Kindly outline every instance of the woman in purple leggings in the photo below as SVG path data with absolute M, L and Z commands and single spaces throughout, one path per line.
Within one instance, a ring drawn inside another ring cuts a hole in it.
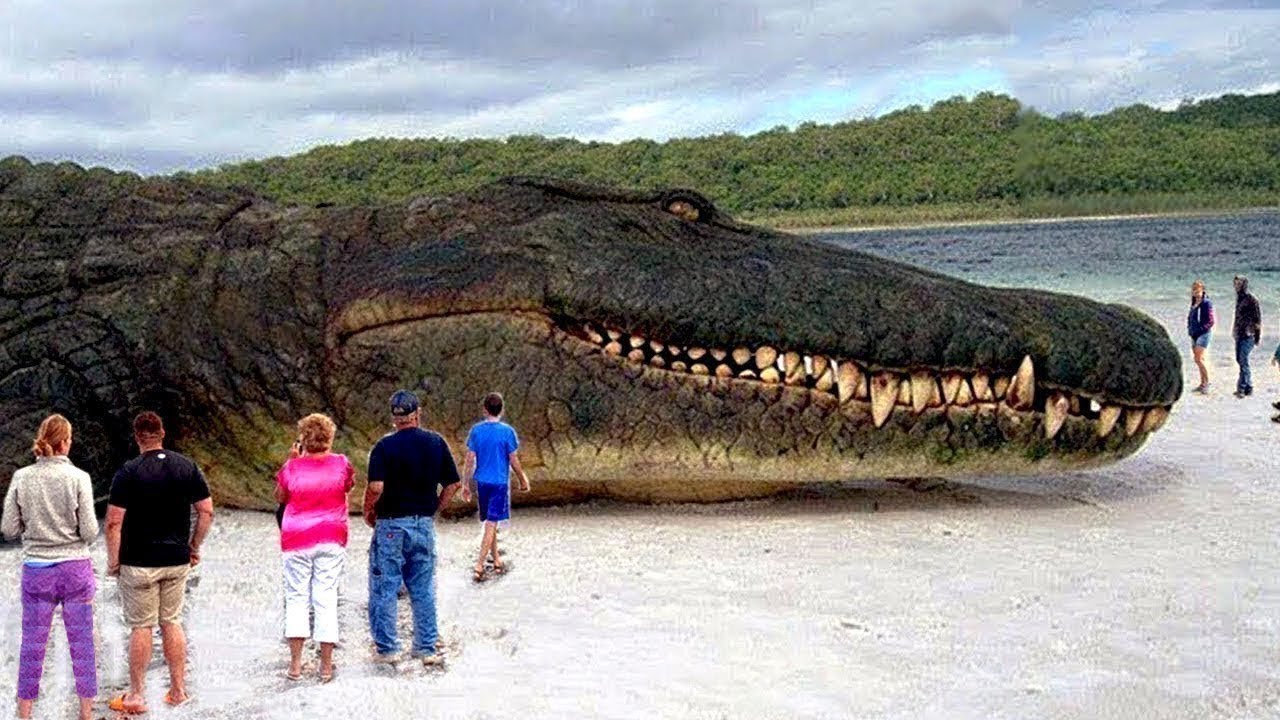
M 5 498 L 0 529 L 6 539 L 22 538 L 24 553 L 21 589 L 23 611 L 17 694 L 17 717 L 30 718 L 37 695 L 54 611 L 61 604 L 80 707 L 80 720 L 90 720 L 97 691 L 93 629 L 93 600 L 97 583 L 87 547 L 97 537 L 98 527 L 89 475 L 72 464 L 66 456 L 71 446 L 71 424 L 56 413 L 43 420 L 33 446 L 36 462 L 15 472 Z

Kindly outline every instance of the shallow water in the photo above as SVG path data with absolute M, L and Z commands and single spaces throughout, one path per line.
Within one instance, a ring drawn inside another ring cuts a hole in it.
M 1180 401 L 1166 426 L 1133 458 L 1101 470 L 1037 478 L 985 478 L 967 486 L 863 484 L 805 489 L 765 501 L 657 507 L 597 503 L 559 508 L 517 509 L 504 546 L 515 569 L 495 585 L 474 586 L 467 571 L 479 536 L 472 520 L 439 524 L 439 619 L 450 657 L 447 673 L 430 675 L 410 666 L 391 673 L 367 664 L 365 529 L 354 517 L 336 681 L 285 683 L 275 525 L 269 514 L 220 512 L 207 546 L 201 582 L 189 599 L 192 705 L 170 713 L 159 707 L 164 672 L 153 666 L 149 691 L 155 714 L 173 718 L 414 717 L 485 718 L 941 718 L 1280 718 L 1280 428 L 1267 421 L 1280 378 L 1259 352 L 1255 396 L 1241 401 L 1222 391 Z M 1193 277 L 1204 277 L 1228 324 L 1230 276 L 1241 271 L 1253 276 L 1272 343 L 1280 314 L 1280 213 L 1235 216 L 869 232 L 833 236 L 832 241 L 924 265 L 975 281 L 1043 287 L 1133 304 L 1157 317 L 1182 347 L 1186 289 Z M 0 556 L 0 697 L 11 698 L 17 658 L 19 552 L 7 547 Z M 104 691 L 125 683 L 124 638 L 114 581 L 104 580 L 99 598 L 100 662 Z M 71 670 L 57 628 L 38 718 L 68 718 Z M 1209 353 L 1220 388 L 1228 386 L 1233 368 L 1229 343 L 1218 341 Z

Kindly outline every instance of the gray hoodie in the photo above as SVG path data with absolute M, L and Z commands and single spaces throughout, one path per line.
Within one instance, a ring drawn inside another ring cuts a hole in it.
M 3 515 L 0 519 L 0 532 L 8 540 L 22 538 L 25 560 L 46 561 L 60 561 L 89 557 L 88 546 L 96 539 L 98 528 L 90 476 L 73 465 L 66 456 L 38 457 L 36 462 L 15 472 L 4 501 Z

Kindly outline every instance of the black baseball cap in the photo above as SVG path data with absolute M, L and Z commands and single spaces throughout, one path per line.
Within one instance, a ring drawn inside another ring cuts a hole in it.
M 402 417 L 410 415 L 419 410 L 419 404 L 417 396 L 414 393 L 407 390 L 398 390 L 390 397 L 391 412 L 393 416 Z

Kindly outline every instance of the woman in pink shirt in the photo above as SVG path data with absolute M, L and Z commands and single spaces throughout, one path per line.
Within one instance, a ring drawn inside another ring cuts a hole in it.
M 330 452 L 336 428 L 334 421 L 322 414 L 310 414 L 298 422 L 299 438 L 288 460 L 277 475 L 276 498 L 284 507 L 281 529 L 285 604 L 285 635 L 289 641 L 291 660 L 287 676 L 291 681 L 302 678 L 302 652 L 306 638 L 312 635 L 321 648 L 320 680 L 330 682 L 334 672 L 332 653 L 339 636 L 337 610 L 338 590 L 343 571 L 347 539 L 348 493 L 354 485 L 354 470 L 346 456 Z M 314 633 L 309 618 L 314 613 Z

